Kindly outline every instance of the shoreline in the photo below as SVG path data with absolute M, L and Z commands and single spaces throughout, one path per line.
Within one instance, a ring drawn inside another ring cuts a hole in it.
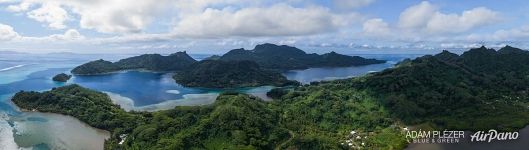
M 111 131 L 106 131 L 108 130 L 101 129 L 91 126 L 87 123 L 83 121 L 82 121 L 77 118 L 73 116 L 63 114 L 59 113 L 49 112 L 42 112 L 37 110 L 35 111 L 22 111 L 23 113 L 28 114 L 36 114 L 53 115 L 63 117 L 72 118 L 80 122 L 87 127 L 89 127 L 98 131 L 99 132 L 105 132 L 109 134 L 109 137 L 106 139 L 105 140 L 109 139 L 111 134 Z
M 45 112 L 37 110 L 38 109 L 29 110 L 22 108 L 18 108 L 19 112 L 21 112 L 25 114 L 39 113 L 40 114 L 57 115 L 61 115 L 59 116 L 73 118 L 87 126 L 92 128 L 93 129 L 99 130 L 101 131 L 108 132 L 110 135 L 110 131 L 109 131 L 102 129 L 97 128 L 89 125 L 89 124 L 85 122 L 80 120 L 77 118 L 76 117 L 64 114 L 51 112 Z
M 20 121 L 19 119 L 34 115 L 39 116 L 55 117 L 60 118 L 67 120 L 72 119 L 76 122 L 80 123 L 80 127 L 95 131 L 95 134 L 101 134 L 105 136 L 105 138 L 103 138 L 103 142 L 101 146 L 104 149 L 105 144 L 104 144 L 107 140 L 111 139 L 112 132 L 102 129 L 94 127 L 76 117 L 64 114 L 51 112 L 45 112 L 34 109 L 30 110 L 25 108 L 22 108 L 17 105 L 12 101 L 12 97 L 9 97 L 7 101 L 8 105 L 9 105 L 17 112 L 21 114 L 12 115 L 9 119 L 15 121 L 15 122 Z M 16 136 L 17 128 L 13 127 L 14 132 L 13 133 L 13 137 L 15 137 Z M 15 139 L 15 143 L 20 147 L 18 142 Z M 73 134 L 71 135 L 75 135 L 77 134 Z
M 10 119 L 14 122 L 13 131 L 13 136 L 17 145 L 22 148 L 30 148 L 44 143 L 48 148 L 53 149 L 58 148 L 69 149 L 77 147 L 81 147 L 84 149 L 104 149 L 105 145 L 105 142 L 112 138 L 112 132 L 91 126 L 75 117 L 58 113 L 34 111 L 24 112 L 21 114 Z
M 75 76 L 94 76 L 107 75 L 119 73 L 125 73 L 131 71 L 145 72 L 156 73 L 174 73 L 170 71 L 156 71 L 145 69 L 124 69 L 126 70 L 121 70 L 108 72 L 102 73 L 86 74 L 80 74 L 72 73 L 70 69 L 70 73 Z M 73 68 L 72 69 L 73 71 Z

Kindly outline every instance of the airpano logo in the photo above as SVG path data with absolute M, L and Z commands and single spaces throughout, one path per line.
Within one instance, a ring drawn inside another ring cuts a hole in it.
M 492 129 L 487 132 L 483 131 L 479 131 L 470 136 L 472 142 L 492 142 L 496 140 L 497 141 L 514 140 L 518 139 L 519 135 L 519 133 L 517 132 L 499 132 L 493 129 Z

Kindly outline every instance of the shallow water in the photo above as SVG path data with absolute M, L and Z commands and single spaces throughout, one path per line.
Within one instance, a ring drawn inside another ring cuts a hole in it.
M 58 114 L 33 112 L 28 112 L 10 119 L 14 125 L 15 132 L 14 139 L 18 146 L 23 147 L 32 147 L 35 145 L 43 144 L 50 149 L 75 149 L 98 150 L 104 149 L 103 148 L 104 141 L 110 137 L 109 131 L 100 130 L 92 127 L 84 123 L 73 117 Z
M 205 94 L 210 91 L 197 88 L 187 88 L 175 83 L 170 74 L 136 71 L 130 71 L 126 72 L 105 75 L 89 76 L 74 76 L 70 83 L 80 84 L 82 86 L 100 91 L 105 91 L 119 94 L 126 97 L 133 99 L 135 106 L 142 106 L 160 103 L 168 100 L 183 99 L 183 96 L 187 94 Z

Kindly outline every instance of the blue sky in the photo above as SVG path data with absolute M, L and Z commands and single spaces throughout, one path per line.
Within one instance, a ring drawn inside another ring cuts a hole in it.
M 243 47 L 249 49 L 260 43 L 269 43 L 293 45 L 310 52 L 322 53 L 332 51 L 344 53 L 434 53 L 446 49 L 458 51 L 483 45 L 496 48 L 507 44 L 527 49 L 529 36 L 529 4 L 522 0 L 443 0 L 420 1 L 416 0 L 291 0 L 284 1 L 274 0 L 138 0 L 133 3 L 127 0 L 0 0 L 0 51 L 4 50 L 37 53 L 62 52 L 91 53 L 169 53 L 186 50 L 191 53 L 223 53 L 231 49 Z

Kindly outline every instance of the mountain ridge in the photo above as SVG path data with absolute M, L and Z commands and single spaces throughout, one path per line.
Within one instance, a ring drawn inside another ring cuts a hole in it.
M 339 54 L 335 52 L 332 52 L 320 55 L 314 53 L 308 54 L 300 49 L 285 45 L 277 45 L 268 43 L 256 45 L 254 49 L 250 50 L 240 49 L 234 49 L 221 56 L 218 60 L 223 60 L 227 61 L 234 60 L 250 60 L 255 61 L 264 68 L 269 69 L 286 70 L 301 69 L 305 69 L 313 67 L 338 67 L 357 66 L 382 63 L 386 63 L 383 60 L 367 59 L 357 56 L 350 56 Z M 334 58 L 340 58 L 338 59 L 332 59 Z
M 144 69 L 152 71 L 159 71 L 163 72 L 170 71 L 175 71 L 186 68 L 197 61 L 191 57 L 185 52 L 178 52 L 165 56 L 158 54 L 145 54 L 128 58 L 122 59 L 116 62 L 112 62 L 103 60 L 102 59 L 94 61 L 89 62 L 76 67 L 70 71 L 77 75 L 90 75 L 107 73 L 124 70 L 137 69 Z
M 283 71 L 297 69 L 305 69 L 313 67 L 340 67 L 357 66 L 373 64 L 385 63 L 385 60 L 368 59 L 357 56 L 351 56 L 339 54 L 334 51 L 326 54 L 320 55 L 314 53 L 308 54 L 302 50 L 295 47 L 267 43 L 256 45 L 253 50 L 246 50 L 242 48 L 232 50 L 221 56 L 215 56 L 210 58 L 223 61 L 255 61 L 261 68 Z M 190 57 L 185 51 L 175 53 L 165 56 L 158 54 L 144 54 L 123 59 L 116 62 L 111 62 L 103 60 L 98 60 L 89 62 L 76 67 L 71 72 L 77 75 L 93 75 L 107 73 L 124 70 L 135 69 L 144 69 L 152 71 L 167 72 L 172 72 L 186 69 L 193 64 L 199 62 Z

